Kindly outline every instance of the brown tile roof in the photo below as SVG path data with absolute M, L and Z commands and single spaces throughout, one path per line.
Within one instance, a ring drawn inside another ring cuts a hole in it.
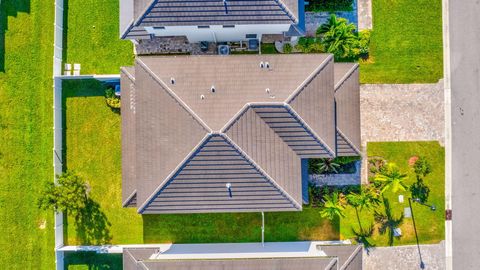
M 124 206 L 134 191 L 139 213 L 226 212 L 301 210 L 302 196 L 300 158 L 313 157 L 335 157 L 337 144 L 334 101 L 334 81 L 336 69 L 331 56 L 319 54 L 308 55 L 195 56 L 162 57 L 158 56 L 138 57 L 134 72 L 122 72 L 122 95 L 129 96 L 131 91 L 125 83 L 127 74 L 134 74 L 135 114 L 128 102 L 122 102 L 123 161 Z M 355 128 L 349 129 L 348 118 L 342 123 L 344 140 L 356 142 Z M 352 83 L 346 99 L 355 102 L 354 95 L 359 86 Z M 343 76 L 354 82 L 356 76 Z M 355 108 L 347 113 L 359 115 Z M 227 185 L 232 186 L 228 192 Z
M 220 131 L 247 103 L 264 102 L 285 102 L 292 92 L 301 86 L 303 82 L 330 59 L 327 54 L 317 54 L 313 55 L 283 55 L 279 56 L 267 55 L 234 55 L 226 57 L 212 56 L 182 56 L 178 57 L 142 56 L 137 59 L 138 63 L 147 66 L 151 73 L 163 82 L 183 101 L 214 131 Z M 269 63 L 270 68 L 260 68 L 260 62 Z M 170 83 L 171 78 L 175 78 L 175 84 Z M 200 99 L 201 95 L 205 95 L 205 99 Z M 215 92 L 210 92 L 213 85 Z M 270 93 L 266 93 L 266 89 L 270 89 Z
M 360 114 L 358 113 L 360 109 L 359 74 L 359 70 L 358 65 L 350 63 L 341 63 L 335 64 L 336 84 L 335 93 L 336 107 L 337 135 L 340 139 L 341 143 L 338 144 L 337 153 L 344 155 L 360 155 L 361 144 L 360 135 Z
M 316 248 L 323 251 L 325 255 L 321 256 L 312 256 L 284 257 L 272 251 L 272 258 L 253 258 L 242 256 L 238 258 L 218 258 L 214 259 L 200 258 L 190 259 L 190 255 L 203 255 L 208 258 L 211 254 L 207 251 L 200 254 L 186 253 L 183 260 L 180 255 L 175 259 L 151 259 L 151 256 L 157 252 L 157 248 L 125 248 L 123 258 L 123 266 L 125 270 L 149 270 L 172 269 L 225 270 L 249 269 L 250 270 L 290 270 L 294 269 L 311 270 L 321 270 L 325 269 L 332 270 L 342 269 L 347 270 L 362 270 L 362 245 L 320 245 Z

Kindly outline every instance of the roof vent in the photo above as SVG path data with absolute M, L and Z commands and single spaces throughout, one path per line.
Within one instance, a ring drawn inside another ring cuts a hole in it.
M 265 89 L 266 93 L 270 94 L 268 93 L 270 93 L 270 89 L 268 88 Z
M 172 76 L 170 79 L 171 84 L 175 84 L 175 80 Z
M 233 196 L 232 197 L 231 183 L 227 183 L 226 186 L 229 197 L 232 198 Z
M 200 95 L 200 99 L 203 100 L 205 99 L 205 96 L 204 95 Z
M 269 62 L 265 62 L 265 66 L 268 70 L 270 67 L 270 66 Z
M 212 85 L 211 88 L 211 92 L 214 93 L 215 93 L 216 90 L 214 85 Z
M 264 61 L 260 62 L 259 66 L 261 67 L 259 68 L 264 68 L 264 62 L 262 62 Z
M 270 95 L 270 98 L 273 99 L 275 98 L 275 95 Z

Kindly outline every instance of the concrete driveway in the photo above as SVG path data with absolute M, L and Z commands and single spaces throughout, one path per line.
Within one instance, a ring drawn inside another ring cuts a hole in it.
M 443 145 L 444 139 L 444 97 L 443 82 L 433 84 L 371 84 L 361 85 L 360 91 L 361 107 L 361 129 L 362 145 L 366 146 L 366 142 L 373 141 L 414 141 L 437 140 Z
M 364 257 L 363 264 L 364 270 L 375 270 L 379 269 L 386 270 L 411 270 L 420 269 L 420 259 L 418 249 L 416 245 L 411 245 L 407 246 L 387 247 L 372 248 L 368 256 L 364 250 L 363 259 Z M 420 250 L 425 267 L 426 270 L 441 270 L 445 269 L 445 242 L 443 241 L 438 244 L 430 245 L 420 245 Z

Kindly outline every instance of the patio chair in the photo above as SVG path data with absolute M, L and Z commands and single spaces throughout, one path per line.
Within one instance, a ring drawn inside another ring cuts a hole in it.
M 74 65 L 73 71 L 73 75 L 75 76 L 79 76 L 80 74 L 81 65 L 76 63 Z
M 71 64 L 68 64 L 68 63 L 64 65 L 64 75 L 69 76 L 71 75 Z

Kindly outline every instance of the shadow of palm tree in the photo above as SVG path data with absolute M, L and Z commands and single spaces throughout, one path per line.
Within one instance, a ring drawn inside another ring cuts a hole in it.
M 96 202 L 89 198 L 87 200 L 86 207 L 82 210 L 81 210 L 76 218 L 76 227 L 77 235 L 82 245 L 99 245 L 106 244 L 110 243 L 112 237 L 111 236 L 109 228 L 110 228 L 111 224 L 108 220 L 104 212 L 101 211 L 100 205 Z
M 352 232 L 355 236 L 355 241 L 359 242 L 357 243 L 362 243 L 367 253 L 367 256 L 369 253 L 371 248 L 375 247 L 375 243 L 370 242 L 369 238 L 373 235 L 374 229 L 373 224 L 371 224 L 366 228 L 365 229 L 361 227 L 359 231 L 356 231 L 353 227 L 351 228 Z
M 400 226 L 403 222 L 404 218 L 403 213 L 397 218 L 393 216 L 392 209 L 389 203 L 388 199 L 384 198 L 383 201 L 384 205 L 385 213 L 381 213 L 375 210 L 374 217 L 375 221 L 380 224 L 379 233 L 382 234 L 388 233 L 388 243 L 392 247 L 395 235 L 394 230 Z M 400 236 L 396 237 L 399 238 Z

